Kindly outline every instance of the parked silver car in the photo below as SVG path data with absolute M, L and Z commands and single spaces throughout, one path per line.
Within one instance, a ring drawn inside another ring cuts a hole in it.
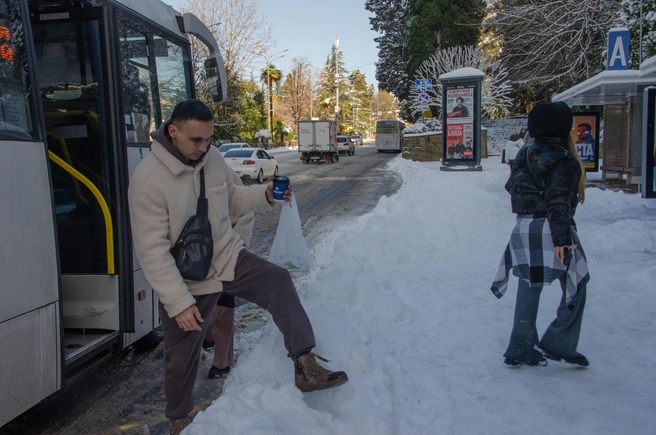
M 251 148 L 249 144 L 245 143 L 224 143 L 219 146 L 218 149 L 221 153 L 223 156 L 229 150 L 233 149 L 250 148 Z
M 359 146 L 363 145 L 363 139 L 361 135 L 351 135 L 350 137 L 354 144 Z

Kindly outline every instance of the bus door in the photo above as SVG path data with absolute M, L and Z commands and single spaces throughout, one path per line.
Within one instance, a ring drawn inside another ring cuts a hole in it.
M 31 2 L 32 28 L 49 155 L 56 220 L 62 291 L 62 309 L 61 318 L 64 330 L 64 360 L 68 370 L 118 341 L 120 330 L 119 277 L 114 252 L 117 205 L 116 169 L 119 157 L 113 152 L 107 78 L 108 58 L 104 36 L 102 8 L 68 6 L 69 9 L 61 9 L 60 4 Z

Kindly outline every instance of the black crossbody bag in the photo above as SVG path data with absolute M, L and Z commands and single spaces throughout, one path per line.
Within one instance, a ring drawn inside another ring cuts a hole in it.
M 185 225 L 177 241 L 170 251 L 181 274 L 184 279 L 196 281 L 202 281 L 206 279 L 212 261 L 213 253 L 213 241 L 211 228 L 208 216 L 208 203 L 205 193 L 204 167 L 200 169 L 200 194 L 198 198 L 196 215 L 191 217 Z

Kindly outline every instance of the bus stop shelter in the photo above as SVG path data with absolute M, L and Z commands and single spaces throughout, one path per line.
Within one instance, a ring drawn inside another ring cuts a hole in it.
M 641 183 L 642 167 L 645 163 L 643 149 L 646 139 L 643 132 L 643 91 L 646 87 L 656 85 L 656 56 L 643 61 L 639 70 L 626 70 L 604 71 L 565 91 L 553 96 L 552 101 L 563 101 L 572 107 L 579 106 L 603 106 L 603 142 L 601 154 L 603 160 L 601 167 L 603 179 L 609 178 L 609 173 L 621 177 L 626 175 L 627 184 Z

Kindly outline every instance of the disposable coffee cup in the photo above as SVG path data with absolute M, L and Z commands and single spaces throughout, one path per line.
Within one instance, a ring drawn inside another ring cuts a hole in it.
M 284 193 L 288 188 L 290 181 L 288 177 L 284 176 L 274 176 L 272 182 L 273 180 L 273 197 L 274 201 L 279 202 L 284 202 Z

